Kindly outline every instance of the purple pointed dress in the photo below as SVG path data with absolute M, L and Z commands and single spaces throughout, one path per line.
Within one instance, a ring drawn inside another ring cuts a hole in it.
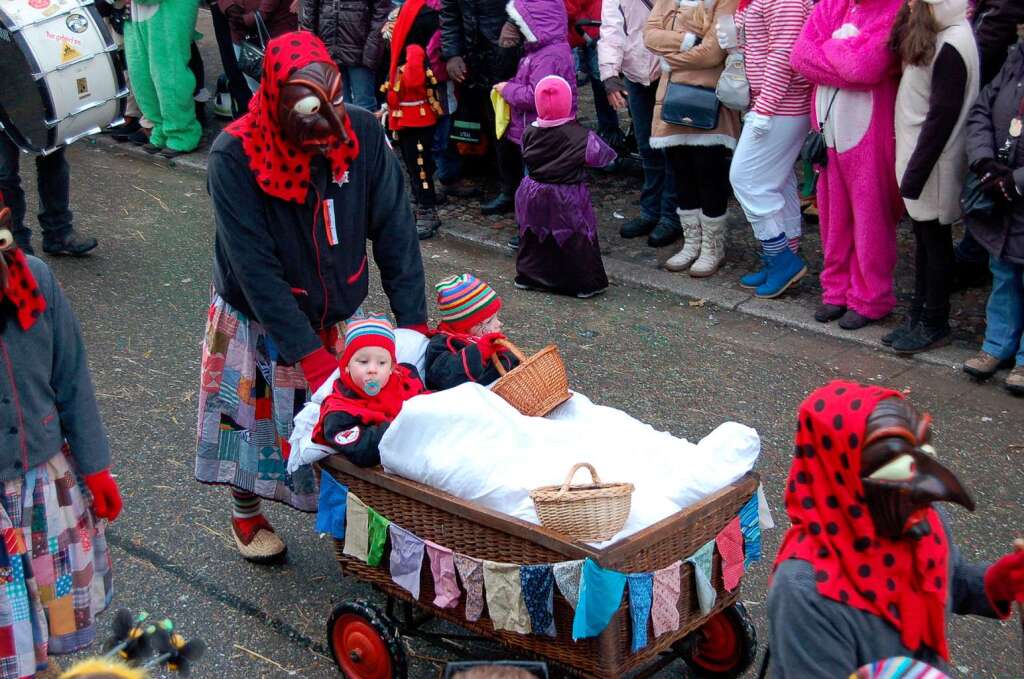
M 589 296 L 606 290 L 608 283 L 599 248 L 595 217 L 586 183 L 586 167 L 604 167 L 617 155 L 597 134 L 572 121 L 555 127 L 527 126 L 522 138 L 522 152 L 528 175 L 522 182 L 515 195 L 515 210 L 521 241 L 518 253 L 516 283 L 522 286 L 575 296 Z

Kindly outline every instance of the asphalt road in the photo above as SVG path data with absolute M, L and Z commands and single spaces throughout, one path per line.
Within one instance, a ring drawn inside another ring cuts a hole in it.
M 337 676 L 325 649 L 324 626 L 333 605 L 347 598 L 374 595 L 358 583 L 341 580 L 328 543 L 315 536 L 312 517 L 274 506 L 267 513 L 289 544 L 289 564 L 279 568 L 254 567 L 238 558 L 229 534 L 228 491 L 197 484 L 192 476 L 200 344 L 209 292 L 213 226 L 203 180 L 193 175 L 82 143 L 70 149 L 76 224 L 101 242 L 90 258 L 49 260 L 79 315 L 125 501 L 124 515 L 111 527 L 118 605 L 172 617 L 182 631 L 205 639 L 211 648 L 195 674 L 222 679 Z M 954 373 L 705 306 L 694 306 L 667 295 L 618 287 L 588 302 L 518 291 L 512 287 L 513 261 L 457 244 L 441 236 L 422 246 L 429 284 L 452 272 L 471 271 L 491 282 L 504 296 L 506 328 L 518 344 L 535 348 L 556 341 L 566 357 L 574 387 L 603 403 L 621 408 L 657 427 L 697 439 L 725 420 L 734 419 L 758 428 L 765 448 L 759 466 L 773 510 L 782 523 L 781 494 L 790 456 L 795 408 L 806 393 L 831 378 L 849 377 L 895 387 L 935 415 L 938 453 L 960 474 L 979 504 L 975 514 L 953 509 L 955 535 L 966 557 L 977 560 L 998 558 L 1021 532 L 1024 448 L 1024 401 L 1013 399 L 994 385 L 978 386 Z M 1023 677 L 1019 623 L 960 618 L 951 625 L 953 667 L 963 677 Z M 768 564 L 761 562 L 747 575 L 742 591 L 763 635 Z M 413 677 L 437 677 L 442 650 L 415 643 Z M 782 533 L 778 529 L 766 535 L 766 554 L 774 554 Z M 377 288 L 366 305 L 370 311 L 388 308 Z M 33 186 L 32 163 L 26 163 L 25 183 Z M 678 667 L 663 676 L 680 676 Z

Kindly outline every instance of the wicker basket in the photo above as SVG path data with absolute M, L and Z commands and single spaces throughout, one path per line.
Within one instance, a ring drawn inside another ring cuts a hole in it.
M 506 340 L 498 340 L 499 344 L 506 347 L 521 363 L 507 373 L 496 354 L 492 356 L 492 360 L 501 377 L 492 387 L 492 391 L 500 396 L 524 415 L 541 417 L 547 414 L 556 407 L 570 398 L 566 369 L 556 346 L 550 345 L 528 358 L 514 345 Z
M 572 467 L 563 484 L 537 488 L 530 493 L 542 525 L 546 527 L 566 534 L 578 540 L 593 541 L 606 541 L 620 531 L 628 518 L 634 486 L 629 483 L 602 483 L 594 467 L 588 463 L 577 463 Z M 588 469 L 593 480 L 590 484 L 571 486 L 571 482 L 575 474 L 582 466 Z

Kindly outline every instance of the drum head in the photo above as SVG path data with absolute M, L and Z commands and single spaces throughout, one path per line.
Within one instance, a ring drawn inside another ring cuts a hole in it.
M 53 110 L 48 91 L 42 81 L 35 80 L 34 74 L 38 72 L 38 67 L 18 33 L 13 33 L 0 25 L 0 84 L 0 121 L 15 144 L 24 150 L 37 153 L 51 146 L 51 134 L 44 121 L 53 118 Z M 0 13 L 0 23 L 11 25 L 3 20 L 7 18 Z

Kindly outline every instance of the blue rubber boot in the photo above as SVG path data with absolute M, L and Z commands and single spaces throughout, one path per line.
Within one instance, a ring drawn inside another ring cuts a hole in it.
M 747 289 L 755 289 L 764 284 L 767 279 L 767 256 L 762 253 L 761 258 L 762 264 L 759 270 L 743 275 L 739 282 L 740 286 Z
M 774 298 L 779 296 L 788 288 L 802 278 L 808 272 L 803 259 L 785 247 L 780 253 L 767 256 L 766 281 L 755 289 L 755 296 L 759 298 Z

